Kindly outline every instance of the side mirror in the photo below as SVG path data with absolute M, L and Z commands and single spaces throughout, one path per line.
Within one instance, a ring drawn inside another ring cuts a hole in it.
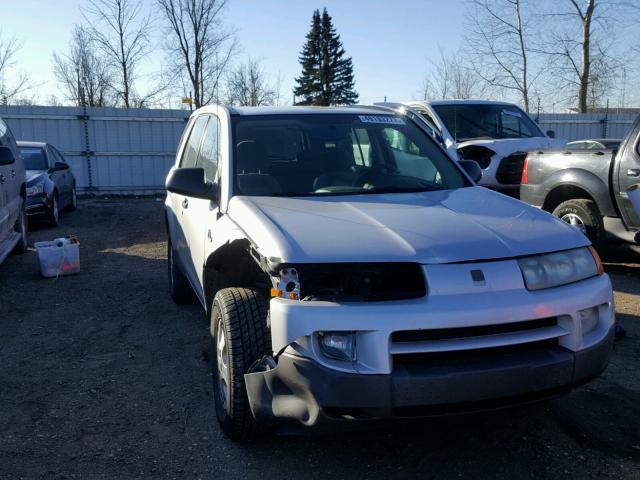
M 548 130 L 547 129 L 546 134 L 549 138 L 555 138 L 555 131 L 553 130 Z
M 482 179 L 482 170 L 477 162 L 473 160 L 459 160 L 458 162 L 460 165 L 476 184 L 478 182 Z
M 70 168 L 69 165 L 63 162 L 55 162 L 55 164 L 53 170 L 56 171 L 60 171 L 67 170 Z
M 14 163 L 16 159 L 13 152 L 9 147 L 1 146 L 0 149 L 0 165 L 9 165 Z
M 218 186 L 212 182 L 206 181 L 205 176 L 204 168 L 179 168 L 171 171 L 166 181 L 166 189 L 170 192 L 189 197 L 205 199 L 216 201 L 218 198 Z

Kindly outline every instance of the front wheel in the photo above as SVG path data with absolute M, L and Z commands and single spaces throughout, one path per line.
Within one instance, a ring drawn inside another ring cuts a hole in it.
M 211 314 L 211 329 L 213 349 L 212 372 L 216 416 L 224 433 L 231 438 L 240 440 L 254 437 L 258 431 L 257 423 L 251 412 L 247 396 L 244 377 L 253 363 L 269 353 L 271 349 L 271 341 L 267 323 L 268 308 L 266 299 L 255 290 L 244 288 L 228 288 L 218 291 L 214 299 Z
M 572 199 L 561 203 L 552 213 L 567 223 L 577 228 L 590 239 L 593 245 L 597 248 L 603 244 L 605 236 L 603 221 L 597 206 L 592 200 L 582 199 Z
M 48 213 L 48 222 L 50 226 L 55 227 L 59 226 L 59 216 L 60 212 L 59 207 L 59 200 L 58 193 L 54 191 L 52 195 L 51 201 L 51 205 L 50 209 Z
M 72 188 L 71 195 L 71 200 L 67 208 L 69 212 L 70 211 L 75 211 L 77 208 L 77 196 L 76 185 L 74 184 Z

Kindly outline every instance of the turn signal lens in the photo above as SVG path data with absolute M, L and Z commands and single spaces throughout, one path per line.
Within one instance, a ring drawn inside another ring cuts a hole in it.
M 599 256 L 597 252 L 593 246 L 589 246 L 588 248 L 596 264 L 597 271 L 597 275 L 601 275 L 605 273 L 604 271 L 604 267 Z

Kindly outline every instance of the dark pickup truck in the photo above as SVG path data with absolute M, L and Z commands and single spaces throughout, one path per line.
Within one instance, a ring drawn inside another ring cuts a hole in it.
M 635 190 L 640 182 L 640 117 L 638 117 L 618 150 L 550 150 L 530 152 L 525 160 L 520 191 L 520 200 L 543 209 L 580 228 L 596 246 L 603 246 L 607 242 L 623 242 L 633 245 L 640 243 L 640 212 L 635 211 L 629 193 Z

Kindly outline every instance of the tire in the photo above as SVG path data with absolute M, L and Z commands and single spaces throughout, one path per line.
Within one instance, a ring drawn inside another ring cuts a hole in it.
M 171 297 L 176 304 L 181 304 L 192 303 L 194 299 L 194 292 L 189 282 L 186 277 L 182 272 L 179 265 L 175 261 L 175 257 L 171 242 L 169 238 L 168 243 L 168 249 L 167 258 L 170 293 Z
M 57 191 L 54 190 L 52 198 L 52 206 L 50 210 L 47 214 L 47 223 L 52 227 L 57 227 L 59 224 L 60 207 L 59 202 L 59 196 Z
M 77 197 L 76 186 L 74 182 L 72 189 L 71 196 L 71 200 L 68 206 L 67 207 L 67 211 L 75 211 L 77 208 Z
M 26 212 L 24 201 L 20 214 L 14 226 L 14 231 L 20 233 L 20 239 L 12 251 L 12 253 L 17 254 L 23 253 L 27 251 L 28 245 L 28 220 Z
M 245 440 L 256 436 L 259 432 L 259 427 L 250 410 L 244 379 L 244 375 L 255 361 L 270 353 L 271 341 L 267 323 L 268 308 L 266 299 L 255 290 L 243 288 L 225 288 L 216 293 L 211 310 L 212 356 L 212 375 L 216 415 L 223 432 L 229 437 L 236 440 Z
M 604 244 L 605 235 L 602 217 L 596 204 L 592 200 L 580 199 L 573 199 L 563 202 L 554 209 L 553 214 L 570 224 L 577 226 L 591 241 L 596 248 Z

